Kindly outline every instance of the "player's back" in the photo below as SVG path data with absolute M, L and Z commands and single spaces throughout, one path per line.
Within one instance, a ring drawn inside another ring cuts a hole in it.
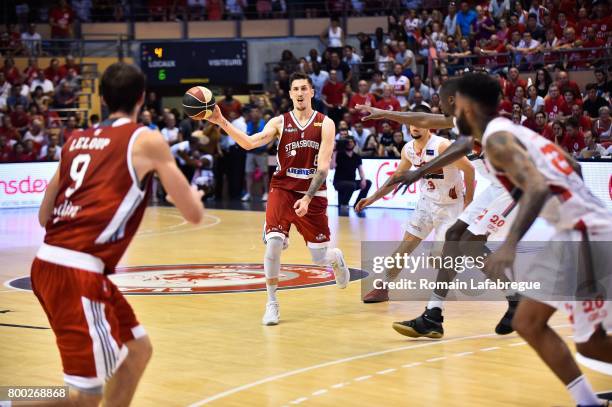
M 132 150 L 134 142 L 141 132 L 148 129 L 121 117 L 108 126 L 75 132 L 66 142 L 61 154 L 58 191 L 54 205 L 53 213 L 46 226 L 45 246 L 49 251 L 56 247 L 85 253 L 95 256 L 103 262 L 105 273 L 111 273 L 136 232 L 145 210 L 151 177 L 147 176 L 142 183 L 138 181 L 132 162 Z
M 497 118 L 490 122 L 483 136 L 483 143 L 486 147 L 487 138 L 493 133 L 502 131 L 509 132 L 515 136 L 526 150 L 540 173 L 544 176 L 551 192 L 556 197 L 547 202 L 541 214 L 545 219 L 559 228 L 573 228 L 583 224 L 592 229 L 603 227 L 609 230 L 612 224 L 612 214 L 605 206 L 588 188 L 581 177 L 574 170 L 565 157 L 560 147 L 542 136 L 523 126 L 517 125 L 505 118 Z M 511 191 L 515 188 L 501 170 L 496 174 L 504 186 Z M 492 164 L 487 164 L 492 168 Z

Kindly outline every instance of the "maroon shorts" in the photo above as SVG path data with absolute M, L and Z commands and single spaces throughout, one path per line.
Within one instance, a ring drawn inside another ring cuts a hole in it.
M 265 234 L 266 240 L 275 235 L 288 238 L 291 225 L 294 224 L 299 232 L 310 247 L 322 246 L 326 246 L 330 239 L 330 233 L 328 224 L 327 209 L 327 198 L 315 196 L 310 202 L 307 214 L 300 218 L 296 213 L 294 207 L 295 202 L 302 198 L 304 195 L 297 192 L 276 188 L 271 188 L 269 194 L 266 213 Z
M 32 290 L 43 307 L 55 336 L 62 360 L 65 383 L 79 388 L 88 389 L 100 387 L 115 371 L 127 354 L 126 342 L 146 335 L 144 328 L 140 326 L 131 307 L 122 294 L 106 275 L 59 265 L 35 258 L 31 271 Z

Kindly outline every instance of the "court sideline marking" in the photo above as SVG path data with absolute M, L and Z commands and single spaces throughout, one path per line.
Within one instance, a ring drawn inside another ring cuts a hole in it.
M 230 389 L 193 403 L 187 407 L 198 407 L 245 390 L 267 383 L 293 376 L 310 371 L 326 367 L 382 355 L 390 353 L 398 352 L 437 345 L 490 337 L 497 337 L 498 335 L 494 333 L 490 333 L 456 338 L 438 341 L 406 346 L 368 353 L 330 361 L 290 371 L 280 374 L 271 376 L 249 383 Z M 572 327 L 568 324 L 553 326 L 553 328 L 561 328 Z

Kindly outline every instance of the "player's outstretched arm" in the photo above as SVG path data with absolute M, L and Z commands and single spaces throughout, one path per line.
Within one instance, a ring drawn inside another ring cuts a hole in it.
M 474 167 L 470 161 L 465 155 L 454 162 L 452 165 L 456 166 L 463 174 L 463 178 L 466 186 L 465 192 L 464 207 L 467 207 L 472 201 L 474 197 L 475 187 L 475 171 Z M 439 146 L 440 156 L 449 150 L 453 146 L 450 142 L 446 141 Z
M 335 134 L 335 125 L 333 121 L 326 116 L 322 125 L 322 138 L 317 160 L 317 170 L 310 183 L 310 185 L 306 195 L 296 202 L 294 206 L 296 213 L 299 217 L 306 215 L 308 208 L 310 202 L 317 192 L 326 181 L 328 173 L 330 168 L 332 156 L 334 148 Z
M 56 197 L 59 189 L 59 166 L 58 168 L 50 181 L 47 186 L 38 214 L 39 222 L 42 227 L 46 227 L 45 226 L 52 214 Z
M 510 133 L 501 131 L 493 134 L 488 138 L 486 146 L 486 155 L 493 166 L 504 169 L 505 174 L 514 185 L 522 190 L 522 195 L 519 201 L 519 210 L 516 218 L 511 227 L 504 243 L 494 254 L 489 257 L 486 268 L 494 276 L 501 276 L 507 268 L 512 268 L 517 245 L 520 240 L 529 229 L 541 211 L 549 196 L 550 192 L 545 179 L 539 171 L 525 150 Z
M 397 169 L 394 174 L 389 177 L 385 183 L 374 194 L 369 197 L 361 199 L 356 205 L 355 210 L 358 212 L 364 209 L 394 190 L 396 185 L 400 182 L 399 178 L 400 174 L 407 173 L 412 166 L 412 162 L 406 158 L 405 150 L 407 145 L 407 143 L 402 150 L 401 155 L 401 159 Z
M 393 180 L 394 184 L 397 183 L 408 186 L 424 177 L 424 176 L 437 171 L 450 164 L 465 157 L 473 149 L 473 138 L 470 136 L 462 136 L 460 138 L 445 149 L 441 150 L 440 155 L 415 170 L 410 170 L 410 166 L 405 170 L 397 170 Z
M 134 144 L 133 157 L 133 162 L 137 175 L 142 179 L 143 176 L 151 171 L 156 171 L 164 188 L 181 214 L 188 222 L 196 224 L 202 220 L 204 215 L 204 208 L 201 201 L 202 193 L 196 189 L 191 187 L 183 174 L 177 166 L 168 146 L 162 135 L 157 131 L 146 131 L 139 136 Z
M 218 125 L 244 149 L 249 150 L 268 144 L 277 136 L 282 118 L 279 116 L 272 119 L 267 123 L 262 131 L 249 136 L 245 133 L 234 126 L 223 116 L 219 107 L 215 105 L 215 109 L 213 113 L 207 120 Z
M 444 129 L 453 128 L 454 126 L 453 118 L 440 114 L 434 114 L 419 112 L 402 112 L 390 111 L 365 105 L 356 105 L 355 108 L 363 112 L 369 113 L 370 114 L 362 118 L 362 121 L 386 119 L 408 125 L 412 125 L 420 128 L 439 129 Z

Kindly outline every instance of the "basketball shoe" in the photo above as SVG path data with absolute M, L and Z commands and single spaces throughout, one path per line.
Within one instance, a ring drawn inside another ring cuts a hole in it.
M 412 320 L 400 322 L 393 322 L 392 328 L 402 335 L 414 338 L 425 337 L 436 339 L 443 338 L 444 332 L 442 324 L 443 320 L 442 312 L 440 308 L 435 307 L 431 309 L 426 309 L 422 315 Z
M 330 249 L 331 250 L 335 259 L 331 261 L 332 270 L 333 269 L 337 287 L 343 289 L 348 285 L 350 279 L 350 272 L 346 264 L 342 254 L 341 250 L 337 248 Z
M 280 314 L 279 303 L 275 301 L 266 303 L 266 310 L 264 315 L 262 319 L 262 324 L 267 326 L 276 325 L 279 323 Z

